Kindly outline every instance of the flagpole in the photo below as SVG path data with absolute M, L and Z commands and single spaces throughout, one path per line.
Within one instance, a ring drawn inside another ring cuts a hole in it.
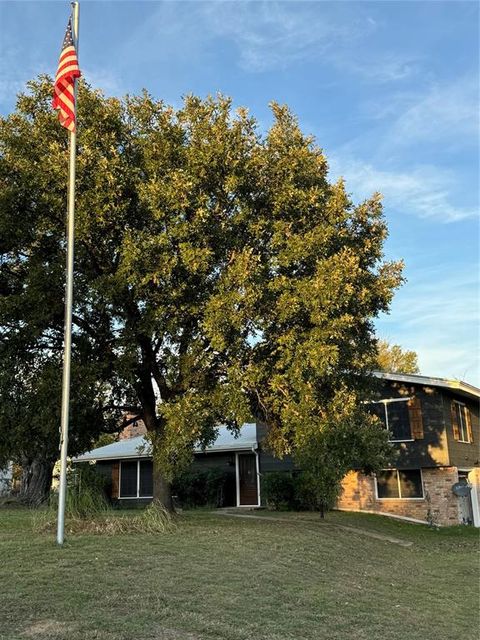
M 75 196 L 76 144 L 76 131 L 69 131 L 69 167 L 67 213 L 67 253 L 66 276 L 65 305 L 64 350 L 62 389 L 60 448 L 60 460 L 61 464 L 58 506 L 57 537 L 57 545 L 64 545 L 65 506 L 67 483 L 67 460 L 69 417 L 70 383 L 71 357 L 72 329 L 73 277 L 74 255 L 74 230 Z M 72 34 L 78 56 L 79 12 L 79 2 L 72 2 Z M 74 91 L 75 95 L 75 112 L 77 103 L 77 83 L 75 79 Z

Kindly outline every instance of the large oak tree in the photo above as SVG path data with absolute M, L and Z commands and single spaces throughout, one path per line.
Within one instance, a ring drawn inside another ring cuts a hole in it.
M 273 123 L 265 135 L 245 109 L 233 110 L 231 99 L 187 97 L 177 110 L 147 95 L 110 99 L 81 82 L 79 90 L 74 323 L 77 361 L 87 388 L 73 375 L 72 384 L 81 394 L 72 412 L 73 422 L 83 395 L 84 405 L 97 408 L 97 428 L 102 428 L 101 412 L 131 401 L 138 406 L 154 446 L 154 496 L 170 508 L 170 480 L 175 470 L 190 461 L 194 442 L 208 443 L 215 435 L 215 425 L 223 421 L 235 428 L 252 414 L 268 423 L 270 447 L 279 455 L 297 452 L 335 418 L 339 424 L 350 417 L 364 395 L 377 351 L 372 319 L 388 308 L 392 294 L 401 281 L 401 265 L 383 261 L 382 247 L 387 233 L 379 194 L 357 205 L 352 204 L 342 181 L 329 183 L 327 160 L 312 138 L 303 134 L 288 107 L 272 104 Z M 51 110 L 51 80 L 45 77 L 29 83 L 29 93 L 19 97 L 15 112 L 0 121 L 0 186 L 1 286 L 0 325 L 3 345 L 15 345 L 23 364 L 16 370 L 13 359 L 9 375 L 18 381 L 28 361 L 32 338 L 42 349 L 42 363 L 55 356 L 48 342 L 53 334 L 60 343 L 67 160 L 67 137 Z M 2 431 L 15 422 L 15 411 L 0 414 Z M 372 427 L 357 417 L 358 433 Z

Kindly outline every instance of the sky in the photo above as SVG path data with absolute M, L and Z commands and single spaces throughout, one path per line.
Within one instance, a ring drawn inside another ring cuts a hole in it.
M 422 375 L 458 378 L 479 386 L 479 3 L 466 1 L 394 1 L 362 2 L 242 1 L 92 2 L 84 0 L 80 7 L 79 62 L 86 80 L 109 95 L 135 94 L 146 87 L 152 95 L 178 107 L 186 93 L 204 96 L 221 92 L 232 97 L 236 106 L 246 106 L 265 131 L 272 121 L 269 102 L 287 103 L 297 115 L 303 132 L 313 134 L 328 158 L 332 181 L 343 175 L 355 203 L 378 191 L 382 193 L 389 234 L 385 247 L 385 259 L 404 259 L 406 282 L 396 294 L 389 312 L 376 320 L 378 336 L 417 352 Z M 69 12 L 69 2 L 0 2 L 0 115 L 13 111 L 17 92 L 24 90 L 26 81 L 41 73 L 54 74 Z

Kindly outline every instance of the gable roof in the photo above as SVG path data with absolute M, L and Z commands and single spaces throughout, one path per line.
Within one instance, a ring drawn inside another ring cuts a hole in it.
M 413 384 L 418 384 L 447 389 L 468 397 L 480 399 L 480 389 L 468 383 L 458 380 L 452 380 L 441 378 L 410 374 L 401 374 L 376 371 L 372 373 L 377 377 L 382 379 L 408 383 Z
M 73 459 L 73 462 L 80 462 L 123 459 L 134 458 L 148 458 L 152 455 L 150 442 L 143 436 L 138 436 L 132 438 L 126 439 L 101 447 L 92 450 Z M 218 426 L 218 435 L 215 441 L 203 450 L 200 446 L 195 448 L 195 453 L 202 453 L 225 452 L 243 450 L 255 450 L 258 446 L 256 428 L 256 423 L 244 423 L 240 429 L 240 432 L 237 438 L 225 425 Z

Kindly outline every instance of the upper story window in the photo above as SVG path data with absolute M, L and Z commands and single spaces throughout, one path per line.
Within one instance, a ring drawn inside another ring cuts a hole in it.
M 460 442 L 467 443 L 473 442 L 469 411 L 465 404 L 457 401 L 452 401 L 452 425 L 455 439 Z
M 390 440 L 394 442 L 405 441 L 409 441 L 413 440 L 410 420 L 409 404 L 410 398 L 403 398 L 399 399 L 395 398 L 393 399 L 383 399 L 377 402 L 370 403 L 370 411 L 379 418 L 384 426 L 390 433 Z

